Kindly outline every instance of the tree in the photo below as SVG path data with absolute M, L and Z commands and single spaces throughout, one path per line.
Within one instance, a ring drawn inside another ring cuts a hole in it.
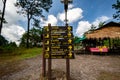
M 80 38 L 77 36 L 76 35 L 73 39 L 74 39 L 75 42 L 76 40 Z
M 106 22 L 100 22 L 98 26 L 98 28 L 102 27 L 105 23 Z
M 8 42 L 1 34 L 0 36 L 0 46 L 4 46 L 8 44 Z
M 19 46 L 22 47 L 26 47 L 27 39 L 27 33 L 28 32 L 24 33 L 20 41 L 21 41 Z
M 17 46 L 15 42 L 11 42 L 9 43 L 1 34 L 0 36 L 0 53 L 9 53 L 14 51 L 17 47 Z
M 30 23 L 31 19 L 35 20 L 39 19 L 35 17 L 39 17 L 44 16 L 42 14 L 43 10 L 47 11 L 48 12 L 51 7 L 52 1 L 53 0 L 17 0 L 15 4 L 15 6 L 19 8 L 20 10 L 17 12 L 24 15 L 26 15 L 28 21 L 27 22 L 27 48 L 29 48 L 29 32 L 30 24 L 31 22 Z
M 91 27 L 90 31 L 94 31 L 96 28 L 96 26 L 92 24 Z
M 3 9 L 1 18 L 0 29 L 0 34 L 1 36 L 2 26 L 3 28 L 4 17 L 6 5 L 6 1 L 8 0 L 2 0 L 3 2 Z
M 113 8 L 117 11 L 115 12 L 117 13 L 113 14 L 113 18 L 119 20 L 120 20 L 120 0 L 117 0 L 117 3 L 112 5 L 112 9 Z
M 102 27 L 105 23 L 106 22 L 99 22 L 98 27 L 96 27 L 96 26 L 92 24 L 91 27 L 92 28 L 88 31 L 93 31 L 97 29 L 98 28 Z
M 29 32 L 29 46 L 31 47 L 35 47 L 39 46 L 39 45 L 42 41 L 41 37 L 43 36 L 41 36 L 43 32 L 42 33 L 42 29 L 36 28 L 33 27 Z M 25 45 L 27 42 L 27 33 L 28 32 L 24 33 L 21 39 L 21 41 L 20 46 L 25 47 L 27 46 Z
M 0 11 L 0 24 L 1 26 L 2 14 L 1 9 Z M 3 23 L 7 23 L 8 22 L 4 19 L 6 18 L 3 18 Z
M 9 45 L 11 48 L 16 48 L 17 46 L 15 42 L 10 42 Z

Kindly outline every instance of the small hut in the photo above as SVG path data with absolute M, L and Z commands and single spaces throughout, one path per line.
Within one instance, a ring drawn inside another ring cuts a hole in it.
M 120 23 L 111 22 L 97 29 L 96 30 L 89 33 L 87 33 L 85 34 L 87 38 L 107 38 L 105 37 L 114 38 L 120 38 Z
M 85 42 L 86 44 L 90 44 L 89 47 L 91 47 L 102 46 L 100 45 L 108 47 L 109 51 L 112 50 L 113 51 L 120 50 L 120 23 L 112 22 L 110 22 L 101 27 L 93 31 L 89 31 L 85 33 L 86 38 L 87 38 Z M 108 44 L 103 43 L 105 42 L 106 39 L 108 42 Z M 120 51 L 116 51 L 119 52 L 120 52 Z

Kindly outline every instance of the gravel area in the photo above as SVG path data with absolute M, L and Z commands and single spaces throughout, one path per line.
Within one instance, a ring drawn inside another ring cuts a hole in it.
M 70 62 L 70 74 L 73 80 L 98 80 L 98 77 L 100 73 L 106 71 L 104 72 L 109 72 L 116 73 L 116 72 L 120 74 L 120 56 L 108 56 L 92 55 L 77 55 L 76 54 L 75 59 L 71 59 Z M 38 56 L 38 57 L 15 62 L 13 65 L 5 66 L 6 67 L 0 66 L 0 70 L 7 71 L 8 71 L 7 74 L 0 75 L 0 80 L 38 80 L 42 79 L 40 77 L 42 70 L 42 60 L 41 56 Z M 58 72 L 61 71 L 63 75 L 64 76 L 65 76 L 66 66 L 66 60 L 62 59 L 53 59 L 52 62 L 52 69 L 54 70 L 56 70 L 52 72 L 56 74 L 55 72 L 57 70 L 59 71 L 56 73 L 60 73 Z M 64 80 L 62 79 L 54 79 L 57 80 Z M 120 80 L 120 79 L 116 79 L 119 80 Z M 9 71 L 10 70 L 12 71 Z

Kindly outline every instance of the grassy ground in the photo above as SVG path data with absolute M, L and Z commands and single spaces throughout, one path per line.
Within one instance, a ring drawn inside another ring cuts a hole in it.
M 31 48 L 29 49 L 18 49 L 11 53 L 0 53 L 0 77 L 1 77 L 10 73 L 17 72 L 21 70 L 27 66 L 22 65 L 20 66 L 17 65 L 20 64 L 21 61 L 26 59 L 33 58 L 37 56 L 41 55 L 42 51 L 42 48 Z
M 103 56 L 87 55 L 80 55 L 82 56 L 77 56 L 79 57 L 75 59 L 73 64 L 74 64 L 74 66 L 70 65 L 73 67 L 71 67 L 74 73 L 74 69 L 76 70 L 75 74 L 76 76 L 78 72 L 79 73 L 79 71 L 77 71 L 77 69 L 82 71 L 84 73 L 82 73 L 78 74 L 78 76 L 79 78 L 82 74 L 84 76 L 86 74 L 92 73 L 92 71 L 96 70 L 100 71 L 98 75 L 96 80 L 120 80 L 120 74 L 119 69 L 120 71 L 119 67 L 120 65 L 119 60 L 120 62 L 120 56 Z M 23 65 L 23 62 L 27 60 L 24 59 L 26 59 L 31 62 L 27 62 L 31 64 L 32 63 L 36 63 L 32 65 L 34 67 L 30 67 L 30 70 L 32 69 L 34 73 L 35 71 L 36 73 L 36 69 L 41 67 L 39 66 L 41 65 L 38 65 L 40 61 L 40 59 L 39 55 L 43 54 L 42 53 L 42 48 L 31 48 L 29 49 L 18 49 L 16 50 L 12 53 L 7 53 L 1 54 L 0 52 L 0 77 L 7 75 L 11 75 L 9 74 L 14 73 L 20 72 L 20 71 L 28 68 L 29 66 L 25 62 Z M 56 77 L 56 73 L 60 73 L 61 75 L 61 72 L 57 71 L 55 72 L 54 72 Z M 92 64 L 96 64 L 96 66 L 90 65 Z M 101 66 L 102 64 L 99 64 L 102 62 L 103 63 L 103 66 Z M 57 62 L 58 64 L 63 62 Z M 79 61 L 81 61 L 80 64 L 79 63 L 78 65 Z M 102 70 L 98 68 L 101 68 L 102 67 Z M 86 67 L 86 65 L 88 66 L 90 67 Z M 118 69 L 118 71 L 114 71 L 116 70 Z M 103 69 L 104 66 L 105 69 Z M 60 67 L 62 66 L 61 64 Z M 22 80 L 24 79 L 19 79 Z M 101 67 L 99 67 L 100 65 Z M 90 70 L 91 72 L 89 72 Z M 27 78 L 26 80 L 28 80 Z M 80 79 L 76 79 L 78 80 Z M 85 80 L 84 78 L 83 80 Z M 91 80 L 90 78 L 89 80 Z M 36 57 L 37 56 L 39 57 Z M 32 59 L 29 59 L 30 58 Z M 91 67 L 92 66 L 94 67 Z
M 21 58 L 19 59 L 24 59 L 36 57 L 36 56 L 41 55 L 42 51 L 42 48 L 34 48 L 30 49 L 27 49 L 22 52 L 24 53 L 19 56 Z
M 0 56 L 0 64 L 4 63 L 5 62 L 10 62 L 18 60 L 22 60 L 35 57 L 39 55 L 41 55 L 42 51 L 42 48 L 32 48 L 28 49 L 18 49 L 11 53 L 3 53 L 5 54 L 1 53 Z

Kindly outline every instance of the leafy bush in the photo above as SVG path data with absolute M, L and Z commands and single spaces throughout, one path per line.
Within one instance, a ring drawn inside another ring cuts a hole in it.
M 0 36 L 0 46 L 4 46 L 8 44 L 8 42 L 1 34 Z
M 1 35 L 0 36 L 0 53 L 10 53 L 14 51 L 15 51 L 15 50 L 17 47 L 16 43 L 14 42 L 7 43 L 9 42 Z

